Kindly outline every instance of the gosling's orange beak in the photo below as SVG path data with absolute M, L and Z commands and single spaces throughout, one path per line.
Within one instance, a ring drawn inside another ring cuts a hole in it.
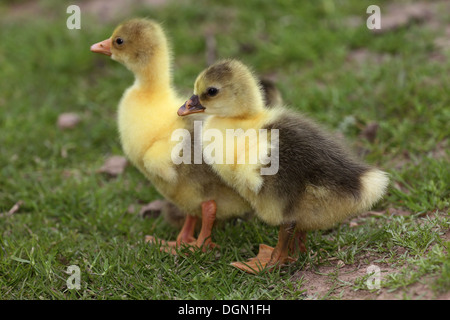
M 204 112 L 205 108 L 200 103 L 199 98 L 197 95 L 193 95 L 189 100 L 185 102 L 185 104 L 180 107 L 177 113 L 179 116 L 183 116 L 195 113 L 199 113 Z
M 91 46 L 90 49 L 91 51 L 97 53 L 101 53 L 110 56 L 112 55 L 111 50 L 111 39 L 106 39 L 106 40 L 99 42 Z

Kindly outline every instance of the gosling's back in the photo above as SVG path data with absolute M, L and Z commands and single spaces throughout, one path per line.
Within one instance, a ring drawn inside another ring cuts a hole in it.
M 279 117 L 268 124 L 265 129 L 279 129 L 279 168 L 277 174 L 264 176 L 263 186 L 255 203 L 264 220 L 269 223 L 278 224 L 290 221 L 296 221 L 300 229 L 306 230 L 328 228 L 348 217 L 371 207 L 384 193 L 388 180 L 384 173 L 356 159 L 346 148 L 342 143 L 322 129 L 312 121 L 291 111 L 285 110 Z M 274 213 L 275 207 L 268 205 L 272 201 L 279 205 L 279 211 Z

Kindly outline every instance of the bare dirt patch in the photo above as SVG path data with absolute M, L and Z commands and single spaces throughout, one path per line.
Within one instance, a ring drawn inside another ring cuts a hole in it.
M 387 32 L 407 25 L 412 22 L 420 22 L 430 18 L 433 16 L 433 8 L 431 8 L 429 3 L 423 2 L 414 2 L 416 3 L 403 4 L 393 3 L 387 6 L 385 12 L 382 16 L 382 20 L 381 29 L 375 31 L 380 32 Z
M 405 3 L 391 3 L 386 5 L 380 6 L 381 12 L 381 29 L 376 29 L 372 30 L 374 33 L 381 34 L 393 32 L 401 28 L 407 28 L 414 24 L 419 24 L 424 28 L 436 31 L 438 34 L 433 42 L 436 50 L 430 54 L 431 61 L 444 62 L 447 60 L 445 53 L 450 50 L 450 25 L 448 21 L 446 13 L 450 11 L 450 0 L 441 0 L 432 2 L 416 1 Z M 356 67 L 369 64 L 381 64 L 390 59 L 389 54 L 383 54 L 372 52 L 365 48 L 359 48 L 350 52 L 347 58 L 347 62 L 352 62 Z M 347 18 L 344 22 L 347 26 L 355 28 L 365 24 L 364 16 L 352 16 Z
M 417 281 L 407 286 L 394 289 L 389 284 L 391 277 L 410 269 L 415 270 L 417 266 L 410 264 L 405 259 L 400 259 L 396 262 L 390 263 L 389 258 L 381 253 L 368 252 L 358 257 L 358 261 L 352 264 L 346 264 L 334 257 L 329 258 L 318 265 L 308 264 L 301 270 L 292 275 L 291 281 L 296 282 L 301 281 L 300 290 L 305 290 L 304 295 L 305 299 L 313 300 L 320 299 L 365 300 L 399 300 L 403 299 L 424 300 L 450 300 L 450 292 L 438 292 L 433 289 L 435 287 L 436 275 L 424 275 Z M 380 212 L 370 211 L 348 221 L 350 227 L 356 227 L 362 224 L 367 217 L 385 215 L 406 216 L 413 213 L 400 208 L 389 208 Z M 370 289 L 367 282 L 374 283 L 369 279 L 373 274 L 368 267 L 377 266 L 380 272 L 380 288 Z M 390 254 L 397 257 L 405 256 L 408 250 L 401 246 L 395 246 L 390 249 Z M 450 241 L 450 230 L 446 230 L 440 237 L 445 243 Z M 430 246 L 424 253 L 426 256 L 433 246 Z
M 369 290 L 366 283 L 370 264 L 356 264 L 340 266 L 337 263 L 329 266 L 321 266 L 314 270 L 304 270 L 297 273 L 290 279 L 294 281 L 302 280 L 301 289 L 306 290 L 305 294 L 305 298 L 310 300 L 323 299 L 364 300 L 396 300 L 405 299 L 430 300 L 434 299 L 441 300 L 450 300 L 450 292 L 437 295 L 432 289 L 431 285 L 434 279 L 433 277 L 426 277 L 420 281 L 401 289 L 391 291 L 384 288 Z M 393 267 L 383 263 L 372 264 L 380 268 L 380 279 L 382 283 L 389 276 L 387 275 L 399 272 L 402 267 Z
M 307 299 L 315 300 L 316 299 L 332 299 L 355 300 L 373 300 L 378 299 L 381 294 L 382 290 L 374 291 L 367 288 L 365 277 L 371 274 L 368 268 L 373 264 L 358 264 L 346 265 L 339 261 L 333 261 L 330 265 L 324 266 L 320 266 L 314 270 L 309 269 L 303 270 L 294 275 L 292 280 L 298 280 L 302 279 L 302 289 L 306 290 L 305 294 Z M 389 273 L 396 271 L 395 268 L 389 267 L 387 264 L 377 263 L 374 265 L 380 268 L 381 275 L 380 280 L 383 281 Z M 369 260 L 376 260 L 374 256 Z

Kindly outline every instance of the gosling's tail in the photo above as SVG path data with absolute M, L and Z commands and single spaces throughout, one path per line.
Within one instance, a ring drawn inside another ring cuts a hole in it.
M 360 179 L 361 179 L 362 190 L 361 194 L 360 211 L 368 210 L 377 202 L 381 199 L 386 192 L 389 182 L 389 178 L 387 173 L 375 168 L 369 170 L 362 175 Z

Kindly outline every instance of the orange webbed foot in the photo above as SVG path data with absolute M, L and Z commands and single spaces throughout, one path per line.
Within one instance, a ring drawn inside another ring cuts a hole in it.
M 171 241 L 167 241 L 162 239 L 158 239 L 150 235 L 145 235 L 145 242 L 154 245 L 160 245 L 160 252 L 166 252 L 177 256 L 179 249 L 186 248 L 193 252 L 199 250 L 204 252 L 218 248 L 220 246 L 210 241 L 206 241 L 200 244 L 197 239 L 193 238 L 188 242 Z
M 176 241 L 168 241 L 160 239 L 157 239 L 153 236 L 149 235 L 145 236 L 145 243 L 155 244 L 160 246 L 160 250 L 169 253 L 176 255 L 177 253 L 177 249 L 184 246 L 195 246 L 198 240 L 193 236 L 196 223 L 197 223 L 197 217 L 189 215 L 187 215 L 183 226 L 178 236 Z
M 231 263 L 231 265 L 244 271 L 248 273 L 255 274 L 264 271 L 270 271 L 277 267 L 281 267 L 286 263 L 295 261 L 297 260 L 289 256 L 284 256 L 274 253 L 275 248 L 269 246 L 264 244 L 260 244 L 259 249 L 258 255 L 255 257 L 250 259 L 246 262 L 235 262 Z
M 193 237 L 195 225 L 197 221 L 197 217 L 189 215 L 186 218 L 185 222 L 181 231 L 177 238 L 177 241 L 167 241 L 159 239 L 156 239 L 152 236 L 146 236 L 144 240 L 148 243 L 160 245 L 161 250 L 176 255 L 177 253 L 177 249 L 184 247 L 188 247 L 192 251 L 200 250 L 204 252 L 219 247 L 219 246 L 211 241 L 211 233 L 216 216 L 217 207 L 214 200 L 202 202 L 202 225 L 200 233 L 197 239 Z
M 174 255 L 177 255 L 177 249 L 181 248 L 182 247 L 195 247 L 197 242 L 195 238 L 189 239 L 191 240 L 187 242 L 173 241 L 167 241 L 162 239 L 158 239 L 153 236 L 149 235 L 145 235 L 145 242 L 151 244 L 160 246 L 160 250 Z

